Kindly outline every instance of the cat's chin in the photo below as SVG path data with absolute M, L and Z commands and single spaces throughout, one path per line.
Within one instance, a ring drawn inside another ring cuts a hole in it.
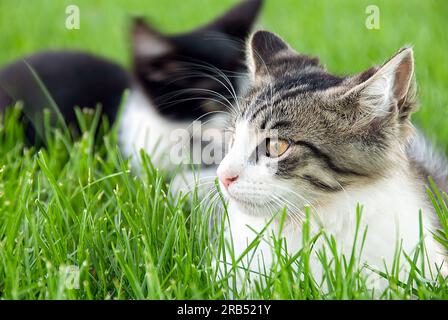
M 235 194 L 228 190 L 220 183 L 220 187 L 221 191 L 224 196 L 228 201 L 229 207 L 233 208 L 238 209 L 239 212 L 249 215 L 259 217 L 268 217 L 272 216 L 272 213 L 277 206 L 273 201 L 263 201 L 252 199 L 249 197 Z
M 246 199 L 242 200 L 243 199 L 238 199 L 228 194 L 227 195 L 229 202 L 229 207 L 238 209 L 238 211 L 247 215 L 258 217 L 268 217 L 272 216 L 272 212 L 275 205 L 273 202 L 267 202 L 263 203 L 252 201 Z

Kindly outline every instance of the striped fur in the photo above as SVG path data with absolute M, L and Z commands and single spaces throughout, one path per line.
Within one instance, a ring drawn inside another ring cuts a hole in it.
M 329 74 L 316 58 L 299 54 L 272 33 L 261 31 L 254 34 L 249 43 L 248 53 L 249 67 L 252 73 L 252 86 L 242 101 L 240 110 L 233 119 L 231 127 L 235 133 L 232 147 L 218 168 L 218 177 L 234 177 L 231 184 L 221 186 L 229 200 L 231 229 L 237 230 L 232 239 L 241 250 L 253 239 L 255 234 L 272 215 L 284 207 L 288 207 L 288 222 L 283 232 L 290 251 L 299 250 L 301 241 L 301 224 L 304 214 L 304 206 L 312 207 L 312 223 L 314 232 L 323 228 L 333 235 L 343 252 L 350 253 L 356 225 L 356 204 L 364 205 L 362 226 L 369 228 L 363 258 L 364 262 L 382 269 L 385 263 L 390 269 L 396 244 L 401 242 L 408 255 L 419 242 L 419 213 L 422 209 L 426 250 L 432 271 L 443 264 L 444 273 L 448 272 L 445 254 L 441 246 L 431 235 L 437 229 L 436 215 L 426 195 L 425 184 L 427 176 L 431 175 L 442 190 L 447 190 L 447 159 L 432 148 L 410 122 L 410 116 L 417 108 L 413 75 L 413 54 L 411 48 L 403 48 L 387 62 L 357 75 L 341 77 Z M 275 137 L 288 142 L 289 148 L 277 158 L 259 152 L 256 157 L 246 157 L 263 145 L 263 141 Z M 248 267 L 257 270 L 261 258 L 268 265 L 274 260 L 268 247 L 263 246 Z M 313 272 L 319 275 L 320 265 L 316 260 L 312 264 Z M 275 221 L 268 231 L 278 231 Z M 404 265 L 402 276 L 407 269 Z

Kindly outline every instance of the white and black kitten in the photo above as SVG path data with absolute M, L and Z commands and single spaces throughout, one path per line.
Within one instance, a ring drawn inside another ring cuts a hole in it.
M 74 106 L 94 108 L 101 103 L 103 112 L 111 122 L 115 120 L 119 104 L 126 88 L 131 90 L 130 99 L 124 110 L 124 120 L 120 125 L 120 135 L 121 147 L 126 155 L 134 154 L 133 150 L 143 149 L 150 153 L 155 141 L 169 131 L 217 109 L 214 105 L 206 102 L 219 96 L 232 100 L 223 79 L 230 79 L 232 86 L 238 86 L 236 80 L 240 72 L 244 70 L 244 43 L 261 8 L 262 0 L 247 0 L 240 3 L 223 15 L 207 25 L 187 33 L 176 35 L 165 35 L 152 28 L 139 19 L 134 20 L 132 31 L 132 71 L 128 70 L 103 58 L 77 51 L 54 51 L 38 53 L 12 63 L 0 69 L 0 111 L 18 101 L 23 102 L 26 118 L 32 122 L 33 126 L 27 126 L 27 136 L 31 143 L 35 143 L 42 138 L 42 110 L 49 107 L 54 101 L 68 124 L 76 124 Z M 37 76 L 48 91 L 49 95 L 45 93 L 34 74 L 30 71 L 30 67 L 34 70 Z M 150 143 L 146 144 L 148 130 L 151 130 Z
M 290 254 L 297 252 L 302 246 L 302 225 L 306 205 L 311 211 L 311 233 L 315 234 L 322 229 L 333 236 L 340 252 L 349 257 L 355 237 L 357 218 L 357 203 L 363 206 L 360 230 L 368 229 L 359 265 L 366 263 L 380 271 L 391 270 L 397 246 L 401 244 L 402 252 L 413 258 L 422 233 L 426 247 L 426 271 L 431 270 L 434 276 L 440 268 L 446 275 L 448 264 L 446 252 L 433 236 L 438 224 L 437 217 L 425 191 L 427 175 L 431 175 L 443 190 L 448 190 L 447 162 L 443 156 L 439 156 L 413 127 L 409 115 L 416 110 L 413 80 L 414 62 L 412 48 L 403 48 L 384 64 L 353 76 L 338 77 L 328 73 L 316 58 L 300 54 L 275 35 L 265 31 L 258 31 L 249 40 L 248 56 L 252 85 L 232 120 L 233 141 L 230 150 L 217 169 L 221 187 L 229 202 L 228 211 L 232 241 L 237 259 L 276 213 L 287 207 L 287 218 L 282 233 Z M 250 253 L 241 262 L 241 266 L 257 273 L 270 268 L 273 258 L 271 233 L 277 234 L 280 222 L 280 214 L 264 233 L 264 238 L 254 256 Z M 315 254 L 310 264 L 318 282 L 322 279 L 322 266 Z M 406 259 L 401 255 L 400 266 L 395 266 L 403 277 L 409 269 Z M 419 213 L 421 209 L 422 213 L 423 230 L 419 230 Z M 314 249 L 319 250 L 324 242 L 322 236 Z
M 169 36 L 155 30 L 139 19 L 135 21 L 132 32 L 133 64 L 133 73 L 134 81 L 130 96 L 125 106 L 120 124 L 119 137 L 120 146 L 126 156 L 131 156 L 138 169 L 139 151 L 144 149 L 151 157 L 152 162 L 161 167 L 167 168 L 176 166 L 169 157 L 170 148 L 177 142 L 170 139 L 170 134 L 177 129 L 183 129 L 191 133 L 193 139 L 201 139 L 201 133 L 193 138 L 192 120 L 200 120 L 204 128 L 218 129 L 222 127 L 225 110 L 229 108 L 246 74 L 244 46 L 247 38 L 257 17 L 262 4 L 262 0 L 249 0 L 239 4 L 214 21 L 205 26 L 184 34 Z

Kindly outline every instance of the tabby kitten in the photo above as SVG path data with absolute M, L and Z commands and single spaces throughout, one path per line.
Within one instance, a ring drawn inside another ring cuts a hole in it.
M 236 258 L 240 255 L 276 212 L 287 206 L 287 219 L 282 231 L 291 254 L 300 248 L 304 206 L 310 207 L 312 232 L 323 229 L 334 237 L 341 252 L 349 257 L 355 236 L 357 203 L 363 205 L 360 231 L 369 226 L 361 260 L 382 271 L 385 262 L 390 269 L 397 244 L 401 241 L 403 252 L 411 256 L 419 242 L 419 210 L 422 210 L 424 240 L 430 268 L 435 273 L 442 265 L 446 273 L 447 261 L 443 248 L 431 235 L 437 229 L 436 215 L 424 192 L 427 174 L 434 177 L 443 190 L 447 190 L 446 160 L 435 153 L 410 123 L 410 114 L 416 110 L 413 77 L 414 64 L 412 48 L 404 47 L 384 64 L 356 75 L 341 77 L 329 74 L 317 59 L 298 53 L 282 40 L 270 32 L 258 31 L 251 37 L 247 52 L 252 83 L 232 121 L 233 139 L 230 149 L 217 170 L 221 188 L 229 201 L 228 212 Z M 253 261 L 241 263 L 254 271 L 260 271 L 260 266 L 269 267 L 273 259 L 268 235 L 278 231 L 279 219 L 275 218 L 264 233 L 267 241 L 261 243 Z M 311 263 L 317 281 L 321 279 L 321 265 L 315 255 Z M 322 238 L 317 246 L 322 245 Z

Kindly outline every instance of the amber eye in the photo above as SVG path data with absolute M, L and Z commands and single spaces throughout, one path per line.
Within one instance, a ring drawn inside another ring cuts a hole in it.
M 270 138 L 266 139 L 266 152 L 268 157 L 274 158 L 278 157 L 284 154 L 288 149 L 290 145 L 290 144 L 287 140 L 279 139 L 268 139 Z

